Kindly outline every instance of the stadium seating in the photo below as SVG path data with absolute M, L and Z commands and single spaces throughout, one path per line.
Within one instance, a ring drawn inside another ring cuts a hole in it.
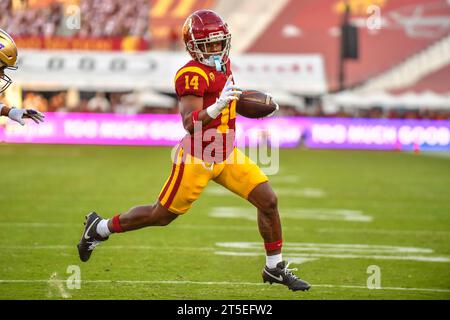
M 378 3 L 381 10 L 381 29 L 375 29 L 369 30 L 366 25 L 369 15 L 366 10 L 368 1 L 350 1 L 355 4 L 351 21 L 358 25 L 360 48 L 358 61 L 347 61 L 347 85 L 359 84 L 379 74 L 401 62 L 412 55 L 426 48 L 448 34 L 450 30 L 449 18 L 450 10 L 446 0 L 427 1 L 423 0 L 399 0 L 397 1 L 372 1 L 371 3 Z M 320 52 L 324 57 L 328 79 L 331 89 L 336 88 L 337 84 L 339 49 L 339 25 L 343 11 L 343 1 L 329 1 L 325 0 L 309 1 L 300 1 L 290 0 L 273 20 L 269 27 L 261 31 L 260 35 L 246 51 L 251 52 L 282 53 L 315 53 Z M 320 13 L 320 19 L 317 18 Z
M 261 32 L 269 26 L 289 1 L 290 0 L 279 0 L 275 1 L 271 0 L 258 0 L 258 5 L 255 5 L 255 2 L 251 0 L 228 0 L 228 1 L 219 1 L 214 9 L 227 21 L 233 34 L 232 45 L 234 54 L 238 54 L 246 51 L 251 44 L 260 36 Z
M 91 0 L 60 0 L 30 1 L 26 7 L 15 7 L 13 1 L 9 0 L 2 0 L 0 4 L 0 11 L 9 13 L 0 17 L 0 27 L 4 29 L 14 36 L 43 36 L 48 37 L 62 35 L 85 37 L 147 36 L 148 30 L 149 0 L 143 0 L 128 1 L 112 0 L 97 1 Z M 69 33 L 64 19 L 70 14 L 76 14 L 76 12 L 67 12 L 66 10 L 70 4 L 75 4 L 79 6 L 80 10 L 80 21 L 79 28 L 73 28 Z
M 398 65 L 380 75 L 371 79 L 358 88 L 360 91 L 401 90 L 410 87 L 415 83 L 423 79 L 427 79 L 428 75 L 434 73 L 450 64 L 450 35 L 434 43 L 423 51 L 413 55 Z M 436 84 L 430 82 L 427 89 L 432 91 Z M 450 92 L 450 86 L 446 90 Z M 426 86 L 425 82 L 421 83 Z
M 408 92 L 406 91 L 422 92 L 428 90 L 438 93 L 444 94 L 450 92 L 449 84 L 450 74 L 450 64 L 447 65 L 435 71 L 420 79 L 412 85 L 405 88 L 400 89 L 396 90 L 392 90 L 392 92 L 397 93 Z

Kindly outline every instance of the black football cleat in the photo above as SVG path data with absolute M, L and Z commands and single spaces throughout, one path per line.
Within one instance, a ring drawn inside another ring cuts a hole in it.
M 83 234 L 80 241 L 78 245 L 77 244 L 80 259 L 84 262 L 88 261 L 91 255 L 94 248 L 102 242 L 108 239 L 108 237 L 104 238 L 99 235 L 96 230 L 98 223 L 103 219 L 97 213 L 93 212 L 87 215 L 84 223 L 85 227 Z
M 276 283 L 286 285 L 290 290 L 295 291 L 302 290 L 300 291 L 305 291 L 309 290 L 311 286 L 306 282 L 300 279 L 291 272 L 293 271 L 297 271 L 297 269 L 288 269 L 289 264 L 288 262 L 287 266 L 285 261 L 280 261 L 275 268 L 271 269 L 265 266 L 262 272 L 263 281 L 271 283 L 269 284 Z

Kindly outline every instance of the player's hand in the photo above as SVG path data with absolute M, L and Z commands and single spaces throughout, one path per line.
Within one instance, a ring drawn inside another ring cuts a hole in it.
M 274 104 L 276 105 L 276 109 L 271 113 L 266 116 L 267 117 L 271 117 L 276 114 L 279 110 L 279 106 L 277 102 L 275 101 L 273 97 L 270 93 L 266 93 L 271 99 Z
M 221 109 L 224 109 L 228 104 L 230 102 L 234 100 L 238 100 L 240 95 L 242 94 L 242 89 L 239 87 L 233 84 L 232 80 L 233 76 L 231 75 L 230 75 L 227 80 L 227 81 L 217 102 Z
M 44 121 L 45 116 L 41 113 L 38 111 L 31 109 L 18 109 L 14 107 L 12 107 L 8 114 L 8 116 L 10 119 L 19 123 L 23 126 L 25 123 L 24 119 L 28 118 L 33 120 L 35 123 L 39 124 L 39 123 Z

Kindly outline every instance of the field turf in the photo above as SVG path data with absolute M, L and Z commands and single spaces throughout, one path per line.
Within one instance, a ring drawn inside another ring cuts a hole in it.
M 262 284 L 260 273 L 265 261 L 263 247 L 251 205 L 212 182 L 190 211 L 166 227 L 157 227 L 111 236 L 109 240 L 97 248 L 88 263 L 79 262 L 76 246 L 83 231 L 84 215 L 93 210 L 106 217 L 125 211 L 132 206 L 154 202 L 171 169 L 170 148 L 139 147 L 16 145 L 1 144 L 0 149 L 0 299 L 286 299 L 291 300 L 326 299 L 450 299 L 450 158 L 444 155 L 414 154 L 396 152 L 280 150 L 280 173 L 270 177 L 274 189 L 278 194 L 283 227 L 284 257 L 294 261 L 290 266 L 299 268 L 298 275 L 312 284 L 310 292 L 293 292 L 282 286 Z M 68 288 L 66 280 L 77 265 L 82 273 L 80 289 Z M 380 289 L 367 288 L 377 284 L 371 270 L 379 270 Z

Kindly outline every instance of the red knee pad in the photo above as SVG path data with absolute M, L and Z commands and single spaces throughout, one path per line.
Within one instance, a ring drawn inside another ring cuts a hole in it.
M 274 242 L 268 243 L 264 243 L 264 244 L 266 251 L 272 251 L 277 250 L 282 248 L 282 240 L 279 240 Z
M 120 219 L 119 221 L 120 214 L 115 216 L 112 219 L 113 230 L 115 233 L 119 233 L 123 232 L 123 230 L 120 225 Z

